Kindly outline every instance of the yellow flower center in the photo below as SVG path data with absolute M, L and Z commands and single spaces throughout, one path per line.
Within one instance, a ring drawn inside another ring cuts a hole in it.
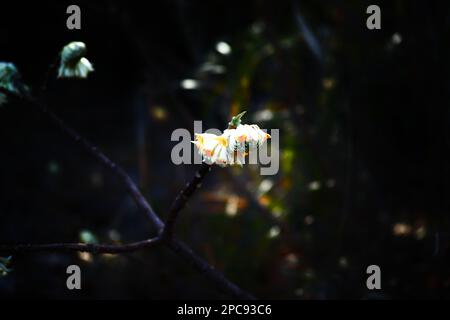
M 195 136 L 196 140 L 201 144 L 199 145 L 203 145 L 204 143 L 204 138 L 203 136 L 199 134 L 195 134 Z
M 228 142 L 227 138 L 220 136 L 216 138 L 220 144 L 226 147 L 228 146 Z

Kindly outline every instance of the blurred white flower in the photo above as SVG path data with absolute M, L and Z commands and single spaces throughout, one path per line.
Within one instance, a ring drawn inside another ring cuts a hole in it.
M 183 89 L 190 90 L 198 89 L 199 87 L 199 81 L 192 79 L 183 79 L 185 80 L 181 81 L 181 84 L 180 84 Z
M 225 55 L 229 55 L 230 54 L 232 50 L 230 45 L 227 43 L 223 41 L 216 43 L 216 50 L 221 54 Z
M 265 121 L 269 121 L 273 119 L 274 115 L 273 111 L 267 109 L 256 112 L 253 116 L 253 120 L 257 122 Z
M 226 70 L 225 66 L 217 64 L 212 63 L 210 62 L 206 62 L 200 67 L 199 71 L 203 73 L 222 74 L 226 72 Z
M 71 42 L 63 48 L 61 52 L 60 65 L 58 72 L 58 78 L 87 78 L 88 74 L 94 70 L 92 65 L 87 58 L 83 57 L 86 53 L 86 45 L 82 42 Z

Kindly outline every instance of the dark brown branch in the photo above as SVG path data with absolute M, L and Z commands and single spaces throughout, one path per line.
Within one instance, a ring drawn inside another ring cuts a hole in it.
M 0 245 L 0 252 L 6 251 L 12 253 L 35 251 L 81 251 L 97 253 L 118 253 L 129 252 L 152 246 L 159 243 L 167 245 L 170 249 L 176 253 L 198 270 L 222 291 L 230 294 L 234 297 L 240 299 L 254 299 L 252 296 L 227 279 L 225 276 L 215 269 L 206 261 L 197 255 L 184 243 L 174 238 L 169 237 L 157 236 L 157 237 L 139 242 L 126 245 L 116 246 L 112 245 L 72 244 L 17 245 L 5 246 L 7 245 Z M 82 137 L 73 129 L 67 126 L 62 119 L 57 116 L 44 105 L 35 99 L 27 97 L 27 101 L 32 104 L 37 106 L 42 113 L 49 116 L 50 120 L 56 124 L 61 130 L 72 138 L 75 142 L 80 144 L 95 158 L 106 167 L 110 169 L 125 185 L 127 190 L 132 196 L 137 206 L 146 214 L 156 227 L 161 235 L 166 229 L 164 224 L 141 193 L 136 185 L 123 169 L 116 164 L 94 146 Z M 171 227 L 166 230 L 171 230 L 175 222 L 179 212 L 185 205 L 187 200 L 199 186 L 204 177 L 212 167 L 204 163 L 192 180 L 182 192 L 183 195 L 176 199 L 173 205 L 169 215 L 171 223 Z
M 201 185 L 204 178 L 211 169 L 211 165 L 203 163 L 193 178 L 178 195 L 175 200 L 172 204 L 169 212 L 165 227 L 163 231 L 163 236 L 170 237 L 173 235 L 174 227 L 180 212 L 184 207 L 189 199 L 193 194 Z
M 40 91 L 43 95 L 47 90 L 47 88 L 49 84 L 52 79 L 52 75 L 56 73 L 58 69 L 57 67 L 60 61 L 60 55 L 58 54 L 54 61 L 49 67 L 46 73 L 45 74 L 43 81 L 40 88 Z
M 255 297 L 241 289 L 241 288 L 227 279 L 225 277 L 222 273 L 218 271 L 204 260 L 195 254 L 187 245 L 177 239 L 169 240 L 169 245 L 172 250 L 179 255 L 212 282 L 216 284 L 221 291 L 230 293 L 234 298 L 244 300 L 255 300 Z
M 107 253 L 112 254 L 127 253 L 147 248 L 149 248 L 162 243 L 160 236 L 146 240 L 120 245 L 96 244 L 72 243 L 39 244 L 8 245 L 0 245 L 0 251 L 9 254 L 16 254 L 24 252 L 54 251 L 69 252 L 88 252 L 98 254 Z
M 139 209 L 141 209 L 151 220 L 158 230 L 158 233 L 162 231 L 164 224 L 141 193 L 136 185 L 129 176 L 122 168 L 112 161 L 104 154 L 80 135 L 73 129 L 66 125 L 64 121 L 52 112 L 43 104 L 36 101 L 32 101 L 34 105 L 38 106 L 39 110 L 46 115 L 48 115 L 53 122 L 65 133 L 72 138 L 75 142 L 80 144 L 95 158 L 102 164 L 113 172 L 122 182 L 125 186 L 129 194 L 131 194 Z
M 120 245 L 95 244 L 73 243 L 37 244 L 5 245 L 0 245 L 0 253 L 11 254 L 17 254 L 29 252 L 87 252 L 95 254 L 115 254 L 128 253 L 165 244 L 174 252 L 196 269 L 218 287 L 222 292 L 228 292 L 233 298 L 247 300 L 255 298 L 224 277 L 220 272 L 215 269 L 204 260 L 195 254 L 187 245 L 180 241 L 175 239 L 168 239 L 167 243 L 164 238 L 159 236 L 154 238 L 132 243 Z

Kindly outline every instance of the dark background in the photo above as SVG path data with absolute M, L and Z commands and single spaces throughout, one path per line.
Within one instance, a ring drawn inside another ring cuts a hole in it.
M 366 9 L 373 1 L 166 1 L 77 1 L 82 13 L 82 31 L 71 31 L 66 28 L 68 2 L 3 1 L 0 5 L 0 61 L 14 62 L 33 91 L 37 91 L 63 46 L 71 41 L 84 41 L 95 70 L 87 80 L 56 80 L 53 76 L 45 96 L 51 109 L 123 167 L 136 181 L 156 211 L 164 218 L 172 200 L 194 173 L 197 165 L 174 165 L 170 160 L 172 130 L 180 127 L 193 131 L 193 120 L 203 120 L 203 128 L 224 128 L 232 115 L 248 110 L 244 120 L 268 129 L 280 128 L 281 168 L 276 176 L 260 176 L 257 168 L 215 168 L 183 213 L 177 232 L 193 249 L 240 286 L 261 298 L 287 299 L 450 298 L 449 207 L 449 56 L 450 6 L 444 1 L 378 1 L 382 11 L 381 30 L 366 29 Z M 0 108 L 0 244 L 80 241 L 80 234 L 88 232 L 101 243 L 126 242 L 148 238 L 155 230 L 139 212 L 121 184 L 80 148 L 31 107 L 13 102 Z M 163 248 L 119 256 L 40 253 L 12 256 L 13 272 L 0 279 L 0 297 L 91 298 L 222 298 L 226 297 L 177 257 Z M 67 291 L 65 269 L 70 264 L 82 266 L 82 291 Z M 366 267 L 372 264 L 381 266 L 382 290 L 369 291 L 366 287 Z M 200 88 L 186 91 L 179 84 L 186 78 L 199 80 Z M 225 41 L 232 47 L 231 55 L 222 55 L 214 48 L 219 41 Z M 223 66 L 225 73 L 204 72 L 205 64 Z M 237 212 L 229 208 L 237 202 Z

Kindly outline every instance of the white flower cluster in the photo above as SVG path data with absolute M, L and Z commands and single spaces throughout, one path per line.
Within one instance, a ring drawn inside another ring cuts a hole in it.
M 60 66 L 58 72 L 58 78 L 87 78 L 88 74 L 94 70 L 92 65 L 87 58 L 83 57 L 86 53 L 86 45 L 82 42 L 71 42 L 62 49 L 61 53 L 60 62 Z
M 258 146 L 264 144 L 271 136 L 255 125 L 240 124 L 234 129 L 228 129 L 224 130 L 223 134 L 219 136 L 207 133 L 201 134 L 196 134 L 194 143 L 203 157 L 205 163 L 210 164 L 216 164 L 221 166 L 238 165 L 242 166 L 245 162 L 245 156 L 247 155 L 247 151 L 256 150 Z

